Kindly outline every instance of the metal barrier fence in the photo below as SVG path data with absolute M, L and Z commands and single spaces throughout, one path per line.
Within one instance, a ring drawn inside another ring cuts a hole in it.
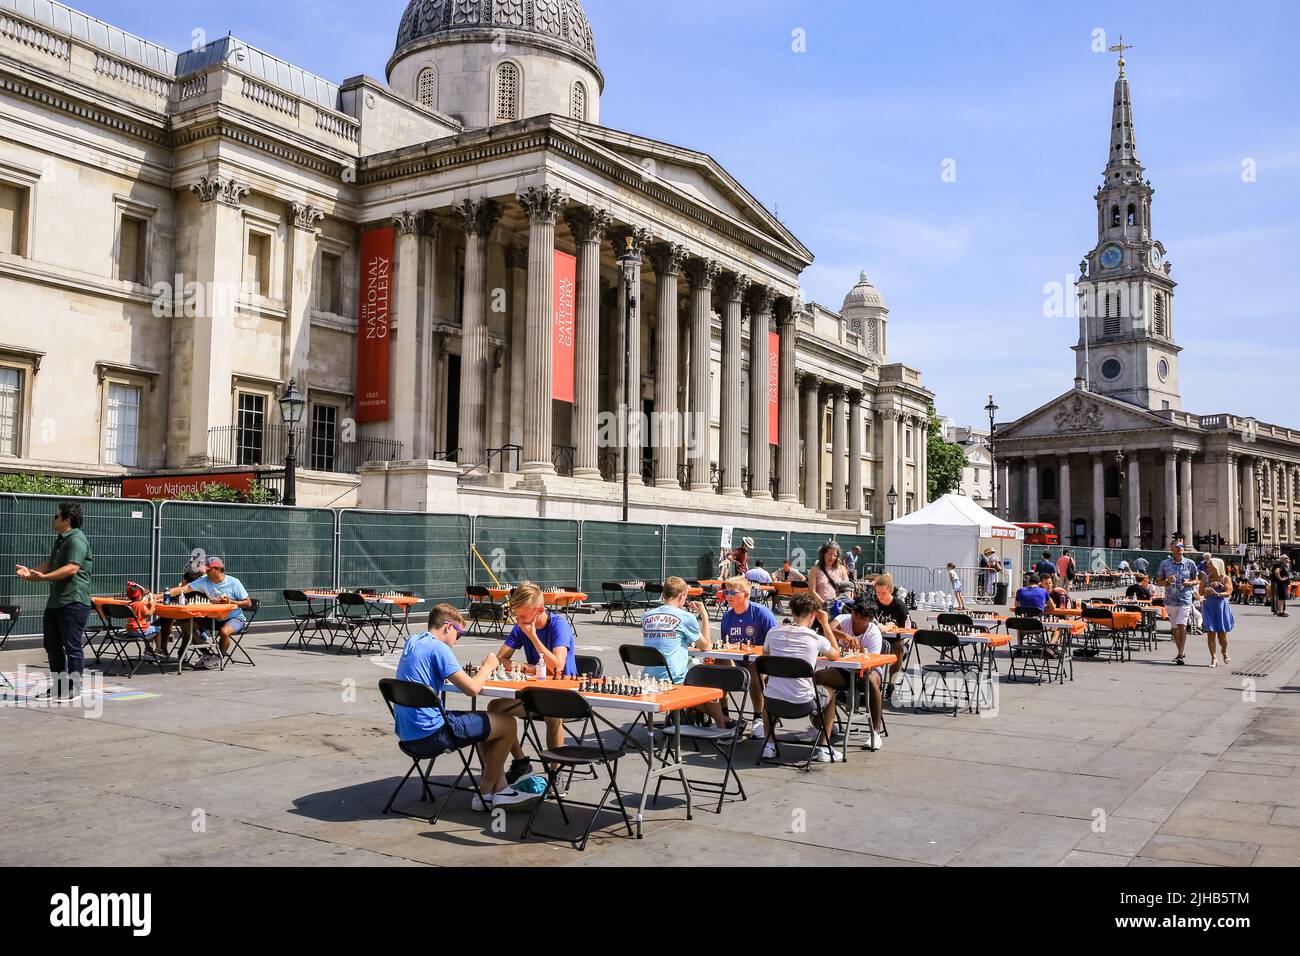
M 582 573 L 579 583 L 582 590 L 594 601 L 600 600 L 602 582 L 640 580 L 659 582 L 664 578 L 664 527 L 660 525 L 628 524 L 588 521 L 581 525 L 581 551 Z
M 516 584 L 527 579 L 542 586 L 577 587 L 579 580 L 578 534 L 579 522 L 567 520 L 479 517 L 473 520 L 473 542 L 494 575 L 502 584 Z M 472 583 L 492 585 L 492 578 L 476 558 L 471 568 Z
M 332 587 L 335 577 L 335 514 L 331 510 L 217 503 L 165 501 L 159 506 L 158 569 L 157 586 L 178 584 L 187 569 L 209 556 L 221 556 L 228 574 L 239 579 L 251 596 L 263 604 L 257 619 L 275 621 L 289 618 L 281 591 L 286 588 Z
M 1101 548 L 1067 545 L 1080 572 L 1093 572 L 1105 570 L 1118 570 L 1121 561 L 1127 560 L 1130 566 L 1134 566 L 1138 558 L 1146 558 L 1149 572 L 1154 574 L 1160 563 L 1169 556 L 1167 551 Z M 1022 565 L 1026 572 L 1031 571 L 1040 560 L 1045 552 L 1050 552 L 1054 561 L 1059 560 L 1064 549 L 1060 546 L 1034 544 L 1023 546 Z
M 859 576 L 889 573 L 893 578 L 894 586 L 915 594 L 926 593 L 941 589 L 941 585 L 935 580 L 935 569 L 918 566 L 911 566 L 869 563 L 859 571 Z
M 345 589 L 368 588 L 412 592 L 435 603 L 447 602 L 460 606 L 464 600 L 466 586 L 469 582 L 469 547 L 471 519 L 467 516 L 349 510 L 339 511 L 338 565 L 337 586 Z

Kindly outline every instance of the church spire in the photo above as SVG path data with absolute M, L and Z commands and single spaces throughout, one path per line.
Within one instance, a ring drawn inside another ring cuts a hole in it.
M 1137 155 L 1133 124 L 1132 107 L 1129 86 L 1125 71 L 1124 51 L 1133 47 L 1123 43 L 1123 34 L 1119 34 L 1119 42 L 1108 49 L 1119 54 L 1118 66 L 1119 72 L 1114 88 L 1110 149 L 1106 171 L 1109 180 L 1115 172 L 1135 170 L 1140 177 L 1141 165 Z

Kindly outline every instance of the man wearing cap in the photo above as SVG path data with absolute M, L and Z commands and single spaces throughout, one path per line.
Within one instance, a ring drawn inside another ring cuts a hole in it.
M 1156 584 L 1165 589 L 1165 606 L 1177 652 L 1174 662 L 1179 665 L 1184 664 L 1184 648 L 1188 624 L 1194 596 L 1199 585 L 1198 572 L 1195 563 L 1184 555 L 1184 546 L 1181 539 L 1174 539 L 1171 548 L 1171 558 L 1163 560 L 1157 572 Z
M 204 577 L 164 592 L 173 597 L 189 593 L 202 594 L 215 603 L 234 603 L 235 608 L 230 615 L 221 622 L 219 633 L 221 655 L 229 656 L 233 636 L 243 631 L 248 624 L 242 610 L 252 605 L 244 585 L 236 578 L 225 573 L 224 564 L 220 557 L 210 557 L 207 561 Z M 204 656 L 197 666 L 203 669 L 214 669 L 220 667 L 220 658 L 209 649 L 204 647 Z

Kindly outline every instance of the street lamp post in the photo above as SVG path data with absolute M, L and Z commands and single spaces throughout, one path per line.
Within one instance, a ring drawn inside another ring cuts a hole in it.
M 995 424 L 995 415 L 999 409 L 990 393 L 988 403 L 985 407 L 989 421 L 989 438 L 990 460 L 992 472 L 992 504 L 991 512 L 998 515 L 999 502 L 997 480 L 997 469 L 994 434 Z
M 889 503 L 891 520 L 895 519 L 895 510 L 897 501 L 899 496 L 895 487 L 891 484 L 890 488 L 886 496 Z
M 636 291 L 633 287 L 634 271 L 641 261 L 640 255 L 635 251 L 633 237 L 628 235 L 625 252 L 618 259 L 622 274 L 625 296 L 623 375 L 622 508 L 622 521 L 626 523 L 629 519 L 629 477 L 631 464 L 630 457 L 630 429 L 631 397 L 633 393 L 632 371 L 630 365 L 632 335 L 636 326 L 635 318 L 637 302 Z
M 1125 480 L 1124 467 L 1126 459 L 1122 451 L 1118 451 L 1114 459 L 1117 471 L 1117 485 L 1118 493 L 1117 512 L 1121 517 L 1121 524 L 1125 509 Z M 1117 539 L 1122 547 L 1126 536 L 1122 532 Z M 1136 521 L 1135 516 L 1129 515 L 1129 522 Z M 1131 537 L 1131 529 L 1127 537 Z
M 282 503 L 287 506 L 296 506 L 296 451 L 295 444 L 296 432 L 304 417 L 306 401 L 296 388 L 296 380 L 291 378 L 278 400 L 282 417 L 288 432 L 287 449 L 284 468 L 284 488 Z

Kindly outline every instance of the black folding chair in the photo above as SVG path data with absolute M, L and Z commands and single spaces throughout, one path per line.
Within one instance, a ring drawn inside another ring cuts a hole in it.
M 221 657 L 221 667 L 223 671 L 229 662 L 245 663 L 251 666 L 256 666 L 248 651 L 242 647 L 242 642 L 253 626 L 261 606 L 260 599 L 251 598 L 249 607 L 244 610 L 245 626 L 231 637 L 232 645 L 228 654 L 222 652 L 219 639 L 214 641 L 214 645 L 217 652 Z M 214 622 L 214 632 L 219 630 L 223 622 Z M 236 654 L 241 655 L 242 660 L 236 658 Z
M 625 625 L 636 623 L 635 618 L 635 608 L 631 600 L 633 592 L 626 589 L 620 582 L 604 582 L 601 586 L 604 598 L 602 606 L 606 613 L 603 623 L 608 624 L 614 623 L 613 618 L 616 614 L 621 618 L 618 623 Z
M 698 664 L 691 667 L 685 676 L 683 686 L 709 687 L 723 691 L 724 710 L 736 715 L 732 729 L 715 726 L 706 727 L 683 723 L 680 729 L 682 739 L 691 741 L 694 750 L 700 753 L 700 742 L 711 746 L 725 762 L 722 781 L 688 779 L 688 785 L 696 789 L 718 791 L 718 802 L 716 812 L 720 814 L 725 800 L 730 797 L 739 797 L 741 801 L 748 800 L 739 773 L 734 766 L 734 756 L 736 748 L 743 737 L 747 721 L 743 716 L 748 698 L 750 675 L 747 668 L 721 665 Z M 654 801 L 658 799 L 662 777 L 656 783 Z M 729 790 L 729 779 L 734 776 L 737 787 Z
M 117 604 L 103 604 L 101 608 L 106 626 L 102 648 L 106 645 L 111 648 L 115 659 L 128 668 L 127 678 L 131 678 L 145 663 L 152 663 L 157 666 L 160 674 L 164 673 L 163 665 L 159 657 L 153 653 L 153 636 L 144 636 L 142 632 L 127 630 L 126 623 L 134 619 L 134 614 L 128 606 Z M 130 652 L 132 645 L 137 649 L 134 663 L 132 663 Z
M 466 590 L 467 605 L 464 612 L 469 622 L 468 634 L 478 636 L 504 635 L 504 626 L 507 619 L 507 609 L 505 605 L 496 602 L 486 587 L 478 585 L 467 585 Z
M 776 749 L 777 758 L 780 753 L 780 742 L 776 734 L 776 726 L 779 721 L 806 718 L 820 730 L 816 739 L 810 744 L 792 740 L 787 742 L 809 747 L 807 759 L 799 768 L 805 772 L 810 771 L 811 763 L 818 747 L 823 745 L 830 749 L 830 727 L 820 726 L 819 716 L 823 708 L 823 693 L 832 692 L 822 688 L 815 688 L 813 700 L 802 703 L 793 703 L 765 695 L 764 700 L 765 713 L 774 720 L 770 738 Z M 756 670 L 765 687 L 768 679 L 772 677 L 792 679 L 813 679 L 815 668 L 805 660 L 764 654 L 755 659 Z M 761 749 L 758 764 L 763 762 Z
M 340 633 L 345 641 L 350 642 L 359 657 L 363 652 L 362 643 L 358 638 L 364 638 L 365 651 L 377 646 L 381 651 L 387 646 L 378 628 L 382 622 L 374 614 L 371 603 L 360 592 L 344 591 L 337 595 L 337 608 L 334 616 L 321 624 L 321 628 Z M 337 651 L 342 652 L 344 645 L 341 641 Z
M 945 692 L 951 693 L 953 701 L 953 717 L 958 713 L 958 696 L 955 691 L 949 691 L 948 680 L 953 677 L 960 677 L 962 686 L 962 693 L 969 709 L 971 705 L 968 676 L 976 670 L 976 665 L 964 657 L 960 638 L 954 632 L 930 629 L 917 630 L 913 638 L 913 643 L 920 673 L 921 687 L 913 696 L 913 711 L 918 710 L 918 702 L 924 694 L 927 674 L 937 677 L 930 699 L 933 704 L 939 684 L 943 685 Z M 922 661 L 921 647 L 929 648 L 937 654 L 936 659 L 928 665 Z
M 21 607 L 13 604 L 0 604 L 0 649 L 2 651 L 21 614 Z
M 1016 663 L 1021 663 L 1020 676 L 1027 677 L 1029 671 L 1033 669 L 1038 683 L 1042 683 L 1043 677 L 1063 683 L 1067 661 L 1070 669 L 1070 679 L 1073 681 L 1070 631 L 1066 629 L 1046 629 L 1040 619 L 1013 617 L 1007 621 L 1008 631 L 1016 634 L 1017 642 L 1009 647 L 1009 679 L 1016 680 Z M 1059 640 L 1053 640 L 1053 633 L 1060 634 Z
M 1084 633 L 1083 639 L 1084 647 L 1081 656 L 1104 659 L 1108 661 L 1124 660 L 1126 649 L 1126 637 L 1114 625 L 1112 608 L 1108 606 L 1084 605 L 1081 610 L 1082 618 L 1088 626 Z M 1103 641 L 1109 642 L 1109 646 L 1103 646 Z
M 937 625 L 939 629 L 949 630 L 963 634 L 971 634 L 976 630 L 974 626 L 974 619 L 970 614 L 955 612 L 945 612 L 937 615 Z
M 599 802 L 594 805 L 569 802 L 568 806 L 579 806 L 594 810 L 581 836 L 577 839 L 534 829 L 535 820 L 546 799 L 538 801 L 530 813 L 521 835 L 522 840 L 533 834 L 544 838 L 568 842 L 579 851 L 584 850 L 591 830 L 612 793 L 629 836 L 633 835 L 632 825 L 622 801 L 622 795 L 617 784 L 617 764 L 627 751 L 621 746 L 607 748 L 599 733 L 594 735 L 594 745 L 574 744 L 551 749 L 543 747 L 536 731 L 536 722 L 551 718 L 567 721 L 595 721 L 590 704 L 575 691 L 530 687 L 523 690 L 520 695 L 526 717 L 525 733 L 531 735 L 547 774 L 547 792 L 554 797 L 566 825 L 570 822 L 565 802 L 556 786 L 556 780 L 561 770 L 582 767 L 603 767 L 609 780 Z
M 429 780 L 433 765 L 440 753 L 431 753 L 414 742 L 398 741 L 399 749 L 413 761 L 382 811 L 385 815 L 391 812 L 413 818 L 425 818 L 422 814 L 393 809 L 393 805 L 399 793 L 413 772 L 419 772 L 422 784 L 422 796 L 431 803 L 435 803 L 430 786 L 447 786 L 448 794 L 427 820 L 430 825 L 435 823 L 463 779 L 468 776 L 471 788 L 482 803 L 486 803 L 465 751 L 474 752 L 475 744 L 460 745 L 455 750 L 461 761 L 463 768 L 451 785 L 440 784 Z M 395 706 L 438 710 L 445 723 L 447 715 L 440 695 L 426 684 L 384 677 L 379 682 L 379 688 L 391 715 L 395 715 Z M 421 763 L 428 759 L 427 770 Z
M 298 640 L 298 649 L 302 650 L 311 639 L 318 638 L 329 647 L 329 641 L 321 633 L 321 624 L 331 616 L 331 603 L 321 599 L 314 599 L 302 590 L 284 589 L 282 595 L 291 618 L 294 623 L 294 628 L 282 648 L 287 649 L 296 636 Z M 311 637 L 307 636 L 310 629 Z
M 1012 613 L 1016 616 L 1026 618 L 1041 618 L 1044 612 L 1040 609 L 1033 607 L 1025 607 L 1023 608 L 1013 608 Z
M 662 668 L 667 672 L 667 663 L 662 652 L 657 649 L 640 644 L 624 644 L 619 646 L 619 655 L 628 677 L 634 676 L 631 667 L 637 667 L 643 670 L 647 668 Z M 644 717 L 652 748 L 654 731 L 657 726 L 651 714 L 645 713 Z

